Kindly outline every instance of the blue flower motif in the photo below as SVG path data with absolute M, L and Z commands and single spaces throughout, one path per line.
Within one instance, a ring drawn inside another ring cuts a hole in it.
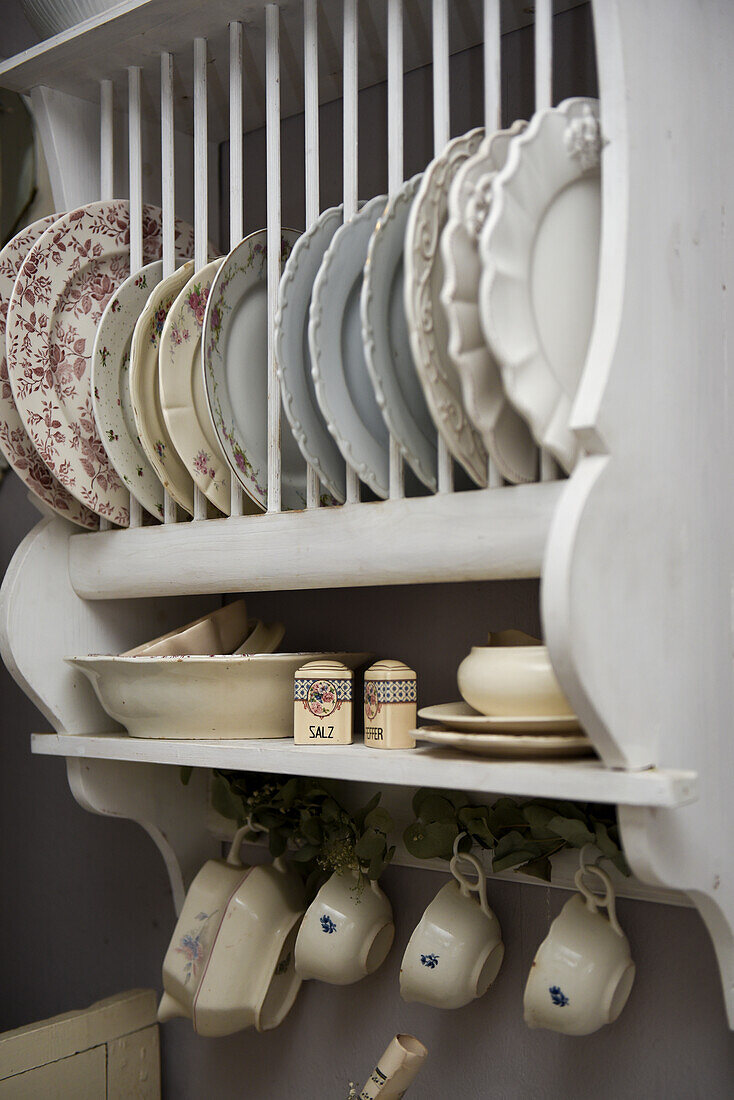
M 434 970 L 438 965 L 439 955 L 433 953 L 429 954 L 421 954 L 420 958 L 422 965 Z
M 569 1003 L 569 999 L 558 986 L 553 986 L 548 988 L 553 1004 L 560 1007 L 566 1007 Z
M 337 927 L 336 923 L 333 920 L 328 914 L 323 914 L 320 919 L 321 926 L 324 933 L 331 934 L 335 932 Z

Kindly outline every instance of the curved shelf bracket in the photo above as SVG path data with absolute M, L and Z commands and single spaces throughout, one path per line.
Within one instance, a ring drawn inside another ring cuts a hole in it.
M 596 316 L 584 377 L 573 410 L 572 425 L 588 453 L 569 480 L 551 525 L 544 564 L 542 610 L 550 652 L 563 685 L 607 766 L 693 768 L 699 776 L 700 798 L 693 804 L 672 810 L 620 807 L 620 819 L 628 861 L 641 880 L 685 891 L 697 905 L 712 936 L 720 965 L 730 1025 L 734 1026 L 734 866 L 709 838 L 734 832 L 734 806 L 724 780 L 734 770 L 732 646 L 732 585 L 734 558 L 731 476 L 734 460 L 731 357 L 727 355 L 727 333 L 734 330 L 731 297 L 733 250 L 725 214 L 734 168 L 727 113 L 734 91 L 734 10 L 723 0 L 696 6 L 593 0 L 603 129 L 603 228 Z

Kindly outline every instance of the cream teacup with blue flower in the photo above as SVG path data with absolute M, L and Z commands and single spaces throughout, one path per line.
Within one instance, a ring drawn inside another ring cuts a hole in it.
M 616 1020 L 625 1005 L 633 984 L 635 972 L 628 941 L 616 917 L 613 888 L 609 876 L 600 868 L 592 865 L 580 868 L 574 879 L 579 892 L 567 902 L 552 924 L 534 959 L 524 994 L 524 1018 L 529 1027 L 549 1029 L 569 1035 L 587 1035 Z M 597 896 L 583 883 L 583 875 L 591 872 L 601 879 L 605 887 L 604 897 Z M 599 911 L 600 907 L 606 907 L 606 914 Z
M 498 974 L 504 955 L 504 949 L 499 921 L 487 903 L 485 877 L 480 861 L 470 854 L 458 854 L 452 860 L 450 866 L 453 877 L 439 892 L 427 908 L 412 935 L 405 951 L 400 972 L 400 990 L 403 1000 L 419 1002 L 441 1008 L 459 1008 L 486 993 Z M 470 864 L 476 873 L 476 881 L 470 880 L 459 869 L 461 862 Z
M 315 979 L 332 984 L 347 985 L 357 981 L 378 969 L 388 954 L 394 938 L 394 925 L 391 904 L 377 883 L 349 871 L 333 874 L 321 888 L 302 921 L 295 947 L 295 965 L 297 974 L 303 979 Z

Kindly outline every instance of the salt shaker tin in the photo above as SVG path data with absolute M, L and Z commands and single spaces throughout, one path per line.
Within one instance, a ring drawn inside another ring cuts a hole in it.
M 353 719 L 353 671 L 340 662 L 331 660 L 319 660 L 306 663 L 294 673 L 294 740 L 296 744 L 323 745 L 348 744 L 352 742 Z
M 416 673 L 402 662 L 388 659 L 379 661 L 370 667 L 364 674 L 364 740 L 367 745 L 380 748 L 414 748 L 416 743 L 409 732 L 417 727 L 417 686 Z

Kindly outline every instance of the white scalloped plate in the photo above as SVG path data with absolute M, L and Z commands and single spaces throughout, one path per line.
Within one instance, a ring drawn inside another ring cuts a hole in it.
M 325 255 L 315 282 L 310 306 L 308 335 L 315 389 L 320 408 L 345 460 L 376 495 L 385 499 L 389 493 L 389 439 L 388 430 L 379 408 L 366 366 L 361 332 L 360 297 L 364 267 L 371 235 L 387 201 L 383 194 L 368 201 L 352 219 L 337 230 Z
M 448 215 L 448 190 L 461 165 L 475 153 L 484 135 L 484 129 L 478 128 L 452 140 L 426 169 L 408 218 L 405 240 L 405 308 L 414 362 L 433 421 L 451 453 L 478 486 L 486 486 L 488 457 L 481 437 L 470 420 L 463 405 L 460 380 L 448 352 L 448 329 L 440 294 L 443 283 L 443 263 L 439 243 Z
M 163 417 L 175 449 L 194 481 L 210 502 L 226 515 L 230 514 L 231 500 L 230 492 L 231 474 L 229 466 L 219 444 L 206 401 L 201 354 L 201 337 L 206 305 L 215 275 L 224 261 L 220 258 L 213 261 L 192 275 L 175 300 L 164 323 L 159 352 L 159 388 Z
M 396 440 L 405 459 L 423 484 L 435 491 L 437 487 L 437 438 L 435 429 L 412 358 L 404 300 L 404 253 L 405 231 L 410 210 L 422 178 L 420 173 L 404 183 L 389 201 L 379 220 L 371 237 L 362 285 L 360 305 L 363 344 L 366 363 L 378 403 L 388 429 Z
M 0 252 L 0 449 L 11 467 L 31 491 L 58 514 L 85 528 L 97 529 L 99 519 L 72 495 L 53 475 L 39 456 L 24 426 L 15 404 L 8 374 L 5 347 L 6 320 L 11 297 L 18 272 L 30 248 L 59 216 L 52 214 L 29 225 L 9 241 Z
M 223 452 L 248 497 L 261 509 L 267 508 L 268 447 L 267 391 L 268 387 L 267 264 L 267 231 L 262 229 L 249 235 L 229 253 L 213 281 L 206 308 L 202 341 L 205 387 L 210 413 Z M 281 440 L 281 496 L 284 509 L 302 509 L 306 503 L 306 469 L 299 449 L 290 432 L 283 432 Z M 297 231 L 283 228 L 280 241 L 280 259 L 285 263 L 299 235 Z
M 142 447 L 158 478 L 173 500 L 189 514 L 193 514 L 193 480 L 173 445 L 162 413 L 159 384 L 159 345 L 165 321 L 174 302 L 194 271 L 194 261 L 189 261 L 160 282 L 152 291 L 134 329 L 131 347 L 130 376 L 130 392 L 135 422 Z
M 464 733 L 440 729 L 419 728 L 411 733 L 417 741 L 425 741 L 439 746 L 486 757 L 501 757 L 518 759 L 574 757 L 594 755 L 593 745 L 586 735 L 567 735 L 563 736 L 490 733 Z
M 285 266 L 279 286 L 275 331 L 275 349 L 284 408 L 294 436 L 304 458 L 315 469 L 321 483 L 338 502 L 345 500 L 345 464 L 340 451 L 323 418 L 316 395 L 311 370 L 311 359 L 308 343 L 309 310 L 314 283 L 324 256 L 343 219 L 343 205 L 326 209 L 296 242 Z
M 585 362 L 595 311 L 601 221 L 600 136 L 597 100 L 576 98 L 537 113 L 525 132 L 514 140 L 505 166 L 494 180 L 491 210 L 481 235 L 480 249 L 483 271 L 480 289 L 480 313 L 485 337 L 500 367 L 505 389 L 515 408 L 527 419 L 536 441 L 556 458 L 566 472 L 571 472 L 579 456 L 579 443 L 569 426 L 570 412 Z
M 91 370 L 92 397 L 96 423 L 106 452 L 115 469 L 135 497 L 150 514 L 159 519 L 163 519 L 163 488 L 142 447 L 135 422 L 130 394 L 130 357 L 133 332 L 152 290 L 160 282 L 163 262 L 159 260 L 146 266 L 123 282 L 108 303 L 102 316 L 95 340 Z
M 522 120 L 485 138 L 474 155 L 459 169 L 449 191 L 449 218 L 441 238 L 441 249 L 444 265 L 444 279 L 441 296 L 448 326 L 448 352 L 460 379 L 465 408 L 501 475 L 510 483 L 532 482 L 537 477 L 538 453 L 528 426 L 507 399 L 499 368 L 485 341 L 481 326 L 478 301 L 481 270 L 479 255 L 479 237 L 491 204 L 491 187 L 495 174 L 504 166 L 512 138 L 523 131 L 527 124 Z

